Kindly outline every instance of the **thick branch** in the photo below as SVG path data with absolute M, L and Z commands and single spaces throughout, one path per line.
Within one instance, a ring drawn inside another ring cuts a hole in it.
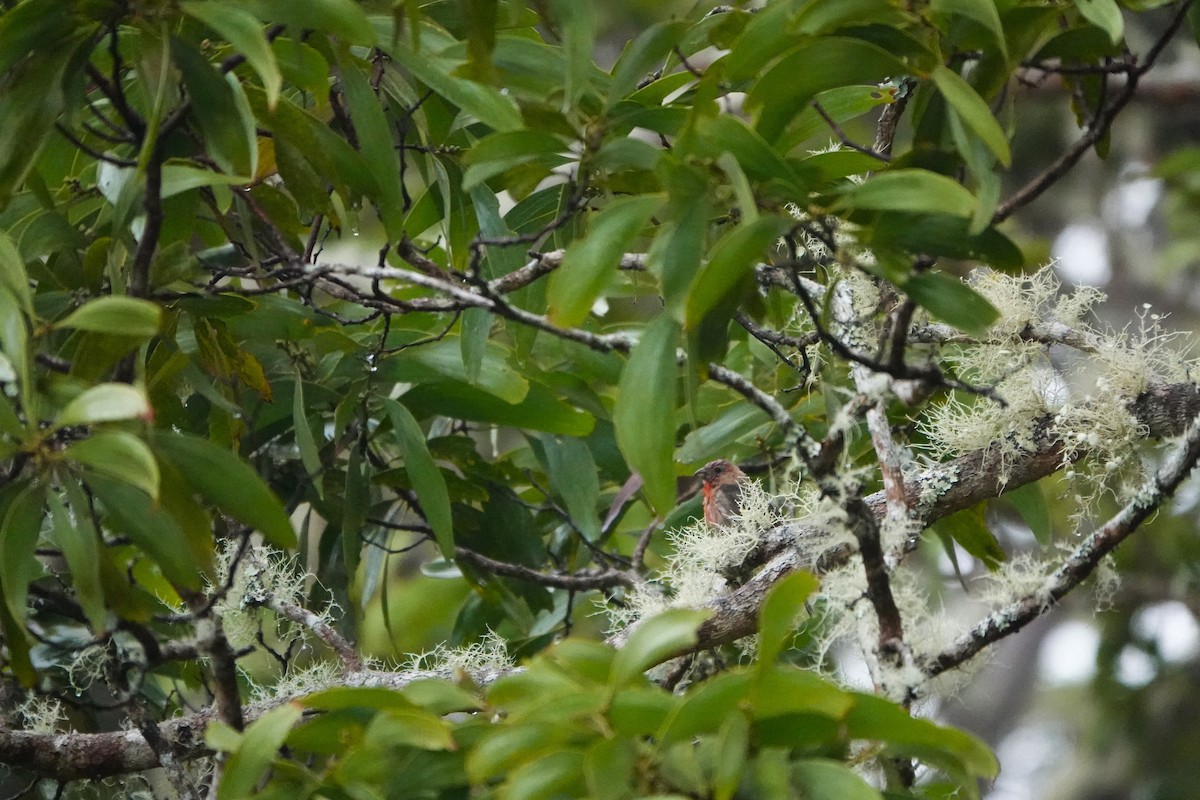
M 977 451 L 919 473 L 906 482 L 907 499 L 921 525 L 926 526 L 950 514 L 1052 474 L 1062 466 L 1062 444 L 1051 434 L 1048 418 L 1037 425 L 1036 450 L 1007 458 L 1004 464 L 1008 478 L 1007 484 L 1000 481 L 1001 456 L 995 450 Z M 758 610 L 769 588 L 783 576 L 806 565 L 794 544 L 807 535 L 820 535 L 812 524 L 803 520 L 781 526 L 767 534 L 755 560 L 764 564 L 749 582 L 707 605 L 714 614 L 700 627 L 697 649 L 707 649 L 752 634 L 756 631 Z M 1164 384 L 1151 387 L 1131 404 L 1132 412 L 1149 431 L 1150 439 L 1180 435 L 1200 411 L 1200 386 L 1193 384 Z M 885 516 L 887 501 L 882 490 L 863 499 L 877 518 Z M 816 571 L 832 568 L 850 556 L 848 552 L 834 552 L 822 560 Z M 908 547 L 915 547 L 919 540 L 911 540 Z
M 1037 590 L 990 614 L 943 652 L 930 660 L 925 669 L 929 676 L 936 676 L 969 660 L 989 645 L 1016 632 L 1041 615 L 1089 576 L 1102 559 L 1151 516 L 1193 470 L 1200 456 L 1200 420 L 1196 420 L 1179 450 L 1172 459 L 1139 494 L 1104 525 L 1086 538 Z
M 99 733 L 46 734 L 12 730 L 0 727 L 0 763 L 12 765 L 37 775 L 62 781 L 94 779 L 143 771 L 161 766 L 161 759 L 142 733 L 134 730 Z M 176 761 L 191 760 L 211 754 L 204 742 L 205 727 L 218 716 L 213 708 L 207 709 L 158 724 L 156 736 Z M 363 671 L 348 674 L 341 685 L 382 687 L 398 689 L 418 680 L 453 677 L 447 673 L 427 671 L 385 672 Z M 302 697 L 293 695 L 250 705 L 244 709 L 245 722 L 250 723 L 274 707 Z M 476 685 L 487 686 L 503 674 L 498 670 L 473 671 L 470 676 Z

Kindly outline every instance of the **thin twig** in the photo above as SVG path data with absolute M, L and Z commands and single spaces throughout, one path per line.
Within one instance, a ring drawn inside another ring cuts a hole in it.
M 636 584 L 635 577 L 623 570 L 609 569 L 592 573 L 545 573 L 525 566 L 497 560 L 461 546 L 455 546 L 455 559 L 487 572 L 528 582 L 547 587 L 579 591 L 608 588 L 616 586 L 631 586 Z
M 890 162 L 890 155 L 878 152 L 870 147 L 856 143 L 849 137 L 841 127 L 824 109 L 816 99 L 811 101 L 811 105 L 838 137 L 842 144 L 851 149 L 869 156 L 885 163 Z
M 1095 143 L 1099 141 L 1109 129 L 1117 116 L 1135 96 L 1140 78 L 1151 69 L 1166 46 L 1182 24 L 1193 1 L 1185 0 L 1178 8 L 1173 19 L 1164 32 L 1146 54 L 1143 62 L 1135 68 L 1126 71 L 1127 81 L 1114 99 L 1098 111 L 1085 132 L 1057 159 L 998 206 L 992 218 L 992 225 L 1000 223 L 1034 200 L 1066 174 Z

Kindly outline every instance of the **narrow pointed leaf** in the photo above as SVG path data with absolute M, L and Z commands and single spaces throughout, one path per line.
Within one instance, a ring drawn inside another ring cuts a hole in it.
M 979 95 L 959 74 L 944 66 L 938 66 L 931 75 L 932 80 L 948 103 L 970 129 L 982 140 L 1005 168 L 1011 165 L 1011 152 L 1007 137 L 985 101 Z
M 195 490 L 208 502 L 242 522 L 261 532 L 266 540 L 276 547 L 289 548 L 296 546 L 296 537 L 287 513 L 280 501 L 252 468 L 233 453 L 209 441 L 180 433 L 155 432 L 151 441 L 155 451 L 179 470 Z
M 106 296 L 91 300 L 73 311 L 54 325 L 59 328 L 67 328 L 140 338 L 148 338 L 157 335 L 161 323 L 162 311 L 158 305 L 149 301 L 121 296 Z
M 240 738 L 237 748 L 226 761 L 220 785 L 216 795 L 219 800 L 233 800 L 250 796 L 266 771 L 274 760 L 292 728 L 302 718 L 303 708 L 298 704 L 289 702 L 272 709 L 251 724 Z
M 114 383 L 104 383 L 90 387 L 68 403 L 53 422 L 52 429 L 75 425 L 90 425 L 105 422 L 135 419 L 152 419 L 153 410 L 143 389 L 126 384 Z
M 157 462 L 149 448 L 140 438 L 124 431 L 100 431 L 88 438 L 74 443 L 67 447 L 62 454 L 65 459 L 84 465 L 95 471 L 137 487 L 153 498 L 158 497 L 160 475 Z
M 626 248 L 634 237 L 645 227 L 654 213 L 662 204 L 662 198 L 655 196 L 639 196 L 619 199 L 611 203 L 592 220 L 585 238 L 573 242 L 564 255 L 562 265 L 551 277 L 548 297 L 551 317 L 556 323 L 566 326 L 578 325 L 586 318 L 592 306 L 612 277 Z
M 57 493 L 51 492 L 46 496 L 51 518 L 53 538 L 62 551 L 71 573 L 71 582 L 80 605 L 93 631 L 97 633 L 104 630 L 106 618 L 103 590 L 100 578 L 100 556 L 98 535 L 92 523 L 87 509 L 72 516 Z
M 234 4 L 212 0 L 185 2 L 181 4 L 183 11 L 211 28 L 232 45 L 246 60 L 262 81 L 269 107 L 274 107 L 282 86 L 282 77 L 272 51 L 265 35 L 262 24 L 251 14 Z
M 405 406 L 394 400 L 386 400 L 385 406 L 397 438 L 409 477 L 420 501 L 427 520 L 432 528 L 439 548 L 445 558 L 450 559 L 454 554 L 454 535 L 449 497 L 445 480 L 429 452 L 424 434 L 416 420 Z
M 660 515 L 665 515 L 675 503 L 674 441 L 675 434 L 673 421 L 676 401 L 676 383 L 677 379 L 676 352 L 681 331 L 680 325 L 668 317 L 662 316 L 649 326 L 632 352 L 622 374 L 613 419 L 618 444 L 629 466 L 643 478 L 645 493 L 652 508 Z

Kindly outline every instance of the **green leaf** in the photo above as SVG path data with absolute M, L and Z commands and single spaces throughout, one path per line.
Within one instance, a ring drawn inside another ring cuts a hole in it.
M 298 373 L 294 382 L 293 402 L 293 414 L 294 436 L 306 472 L 312 481 L 319 497 L 323 497 L 323 481 L 320 477 L 325 468 L 321 462 L 315 438 L 307 416 L 307 407 L 304 401 L 303 382 Z
M 950 539 L 957 543 L 969 554 L 982 561 L 989 570 L 994 571 L 1007 560 L 1007 556 L 994 535 L 986 525 L 984 503 L 979 503 L 973 507 L 957 512 L 934 523 L 929 530 L 945 540 Z
M 1053 527 L 1049 509 L 1041 488 L 1038 482 L 1031 482 L 1006 492 L 1003 497 L 1011 503 L 1031 530 L 1039 544 L 1044 547 L 1049 546 L 1053 535 Z
M 790 191 L 798 194 L 804 191 L 803 185 L 795 170 L 781 154 L 742 120 L 734 116 L 723 115 L 698 119 L 695 129 L 700 140 L 697 144 L 696 155 L 718 159 L 727 152 L 733 157 L 747 176 L 756 181 L 763 182 L 780 181 Z M 750 221 L 750 216 L 757 211 L 753 203 L 738 198 L 744 221 Z
M 586 318 L 593 304 L 612 277 L 629 243 L 646 225 L 655 212 L 663 204 L 660 196 L 636 196 L 614 200 L 591 220 L 587 236 L 572 243 L 564 255 L 561 265 L 550 278 L 548 297 L 551 319 L 559 325 L 576 326 Z
M 756 719 L 762 720 L 793 715 L 816 715 L 840 720 L 854 704 L 850 694 L 811 672 L 785 665 L 764 668 L 760 666 L 754 687 L 753 706 Z
M 635 90 L 639 82 L 654 70 L 671 51 L 687 28 L 686 24 L 680 21 L 663 21 L 654 24 L 644 30 L 631 42 L 627 45 L 612 70 L 613 77 L 608 91 L 607 104 L 610 108 Z
M 763 216 L 753 221 L 741 224 L 723 236 L 714 247 L 708 262 L 702 267 L 689 292 L 685 316 L 685 328 L 690 331 L 698 329 L 710 313 L 723 307 L 731 314 L 730 304 L 753 277 L 754 267 L 785 228 L 785 221 L 776 216 Z
M 698 641 L 698 627 L 710 616 L 709 612 L 689 609 L 671 609 L 641 622 L 635 627 L 619 651 L 613 663 L 610 682 L 613 687 L 621 687 L 633 681 L 648 669 L 675 655 L 684 652 Z
M 435 92 L 467 113 L 497 131 L 508 131 L 521 129 L 524 125 L 520 112 L 512 99 L 493 88 L 450 74 L 457 65 L 444 59 L 412 49 L 407 42 L 402 39 L 395 42 L 390 51 L 391 55 L 417 78 Z
M 913 168 L 889 170 L 875 175 L 862 184 L 849 188 L 836 206 L 878 211 L 898 211 L 914 213 L 941 213 L 968 218 L 975 212 L 976 198 L 959 183 L 948 177 L 928 170 Z
M 472 782 L 481 783 L 510 771 L 524 763 L 535 761 L 542 755 L 553 752 L 566 743 L 573 732 L 572 727 L 559 723 L 533 723 L 529 724 L 496 726 L 467 754 L 466 769 Z
M 869 84 L 837 87 L 819 93 L 814 99 L 825 113 L 836 122 L 841 124 L 867 113 L 878 106 L 895 102 L 898 92 L 896 86 Z M 778 146 L 780 152 L 787 153 L 809 139 L 819 135 L 827 141 L 831 133 L 829 123 L 816 109 L 810 106 L 801 112 Z
M 499 402 L 496 397 L 465 383 L 438 380 L 417 386 L 404 395 L 404 402 L 413 412 L 424 415 L 433 414 L 485 423 L 510 426 L 572 436 L 585 436 L 592 431 L 595 424 L 594 417 L 569 405 L 542 384 L 529 384 L 525 397 L 518 403 Z
M 52 423 L 51 430 L 74 425 L 90 425 L 104 422 L 133 419 L 152 420 L 153 410 L 143 389 L 122 383 L 103 383 L 90 387 L 78 395 L 66 405 Z
M 867 231 L 869 241 L 879 250 L 891 249 L 965 260 L 971 259 L 981 261 L 998 270 L 1015 270 L 1024 264 L 1024 255 L 1013 241 L 991 226 L 974 235 L 969 231 L 973 220 L 942 214 L 911 214 L 896 212 L 880 216 Z
M 678 368 L 676 364 L 676 351 L 681 332 L 679 324 L 664 314 L 649 325 L 631 354 L 621 376 L 613 418 L 618 445 L 629 466 L 641 476 L 644 482 L 644 491 L 650 505 L 658 515 L 665 515 L 675 503 L 675 475 L 673 453 L 675 434 L 672 421 L 674 417 Z
M 737 403 L 712 421 L 691 431 L 684 439 L 676 454 L 677 459 L 684 464 L 693 463 L 697 465 L 730 453 L 738 443 L 752 440 L 756 431 L 771 424 L 771 418 L 761 409 L 749 403 Z
M 432 528 L 440 551 L 445 558 L 452 559 L 454 555 L 454 533 L 449 496 L 444 477 L 429 452 L 424 433 L 410 411 L 397 400 L 387 399 L 384 404 L 398 441 L 409 478 L 416 492 L 426 519 Z
M 405 236 L 404 221 L 404 200 L 401 188 L 400 165 L 392 130 L 379 99 L 355 62 L 347 58 L 340 63 L 340 77 L 358 141 L 358 148 L 368 169 L 372 173 L 378 190 L 374 199 L 389 238 L 397 241 Z
M 939 272 L 924 272 L 910 276 L 903 284 L 904 292 L 933 315 L 962 330 L 972 334 L 983 335 L 1000 314 L 989 301 L 961 280 Z
M 70 328 L 136 338 L 150 338 L 158 334 L 162 318 L 161 308 L 153 302 L 129 297 L 108 295 L 93 299 L 73 311 L 66 317 L 54 324 L 56 328 Z
M 226 175 L 216 171 L 197 167 L 187 163 L 169 162 L 163 166 L 162 177 L 161 197 L 165 199 L 199 188 L 223 186 L 239 186 L 248 182 L 248 176 Z
M 713 766 L 713 797 L 717 800 L 730 800 L 738 786 L 748 760 L 750 740 L 750 725 L 744 713 L 737 711 L 726 717 L 715 740 L 715 752 L 716 760 Z
M 982 140 L 1005 168 L 1011 165 L 1011 153 L 1007 137 L 984 100 L 979 95 L 959 74 L 940 64 L 931 75 L 931 79 L 951 107 L 974 133 Z
M 638 752 L 635 743 L 627 738 L 614 737 L 600 740 L 585 752 L 582 768 L 587 787 L 587 796 L 596 800 L 620 800 L 628 796 L 628 787 L 633 785 L 638 758 Z
M 357 443 L 350 448 L 344 472 L 341 514 L 340 538 L 343 557 L 350 575 L 354 575 L 360 562 L 367 509 L 370 504 L 370 474 L 364 451 L 366 447 Z M 357 581 L 351 581 L 350 591 L 357 602 L 360 588 Z
M 590 449 L 584 441 L 578 438 L 544 435 L 539 440 L 545 454 L 546 470 L 552 487 L 563 499 L 571 519 L 589 541 L 596 541 L 600 532 L 600 520 L 597 512 L 600 490 L 597 468 Z
M 577 750 L 560 750 L 522 765 L 509 774 L 503 786 L 502 796 L 510 800 L 550 800 L 554 798 L 582 796 L 583 782 L 583 754 Z
M 9 291 L 0 291 L 0 347 L 16 375 L 22 394 L 22 404 L 26 406 L 33 396 L 29 378 L 30 361 L 27 351 L 29 331 L 27 318 L 18 305 L 18 301 Z
M 34 551 L 40 531 L 43 509 L 43 489 L 23 483 L 12 483 L 0 491 L 0 579 L 0 626 L 7 651 L 7 666 L 23 686 L 32 687 L 37 677 L 30 655 L 30 637 L 24 624 L 27 613 L 28 584 L 38 575 L 39 570 Z
M 497 132 L 482 139 L 467 152 L 463 162 L 468 166 L 462 178 L 463 191 L 470 191 L 485 181 L 514 167 L 530 163 L 539 163 L 549 169 L 568 162 L 571 158 L 562 154 L 569 151 L 569 145 L 560 138 L 551 134 L 528 130 Z
M 262 25 L 248 12 L 236 5 L 215 0 L 193 1 L 180 3 L 183 11 L 215 31 L 244 56 L 251 67 L 260 76 L 266 93 L 268 108 L 274 108 L 282 87 L 282 77 L 273 53 L 264 33 Z
M 457 711 L 477 711 L 483 709 L 483 704 L 474 694 L 448 681 L 439 679 L 421 679 L 408 684 L 400 691 L 408 700 L 435 713 L 442 715 Z
M 62 451 L 62 458 L 91 468 L 95 471 L 139 488 L 154 499 L 158 498 L 160 475 L 158 465 L 148 446 L 139 438 L 128 432 L 115 431 L 99 431 L 87 438 L 70 445 Z
M 995 0 L 932 0 L 931 9 L 935 15 L 944 15 L 952 18 L 957 17 L 969 20 L 988 32 L 1001 55 L 1007 60 L 1007 42 Z
M 691 741 L 698 736 L 715 732 L 725 718 L 733 714 L 739 714 L 749 692 L 751 677 L 747 672 L 738 671 L 721 674 L 690 690 L 654 737 L 663 748 L 676 743 Z
M 410 706 L 405 708 L 397 708 L 389 709 L 375 717 L 366 730 L 365 737 L 368 741 L 387 742 L 389 747 L 409 746 L 425 750 L 452 750 L 456 747 L 449 723 L 438 716 L 420 708 Z
M 318 691 L 297 700 L 305 707 L 320 710 L 338 710 L 352 708 L 379 710 L 399 709 L 404 710 L 415 708 L 412 702 L 401 692 L 394 689 L 383 687 L 340 686 Z
M 85 482 L 103 505 L 115 528 L 127 533 L 133 542 L 160 567 L 164 576 L 176 586 L 190 590 L 198 590 L 201 585 L 201 574 L 192 558 L 184 531 L 162 506 L 141 490 L 129 484 L 98 474 L 89 474 Z
M 380 374 L 394 380 L 424 384 L 444 378 L 469 384 L 507 403 L 520 403 L 530 391 L 530 383 L 514 368 L 510 351 L 495 342 L 485 342 L 480 359 L 480 367 L 476 380 L 470 380 L 462 355 L 462 343 L 456 337 L 448 336 L 439 341 L 406 350 L 382 363 L 379 368 Z
M 881 793 L 867 783 L 844 763 L 830 759 L 804 759 L 793 764 L 792 773 L 795 784 L 803 791 L 803 796 L 809 800 L 882 800 Z
M 0 15 L 0 74 L 5 74 L 30 52 L 51 50 L 62 43 L 63 39 L 73 33 L 79 21 L 76 7 L 60 0 L 28 0 L 24 2 L 6 5 L 4 13 Z
M 774 141 L 797 112 L 806 107 L 819 92 L 853 84 L 878 83 L 889 77 L 907 74 L 910 70 L 903 62 L 881 47 L 856 39 L 830 36 L 813 39 L 798 45 L 771 67 L 752 87 L 746 101 L 747 109 L 758 114 L 756 128 L 766 141 Z
M 28 276 L 25 269 L 24 261 L 13 242 L 6 234 L 0 233 L 0 289 L 10 293 L 26 316 L 33 317 L 33 309 Z
M 760 640 L 758 658 L 759 668 L 770 668 L 789 642 L 795 631 L 797 616 L 801 611 L 806 600 L 819 587 L 819 580 L 809 572 L 801 570 L 790 574 L 775 583 L 768 593 L 759 612 L 759 628 Z
M 5 121 L 0 127 L 0 210 L 7 206 L 14 192 L 27 178 L 44 146 L 56 120 L 63 111 L 66 104 L 64 85 L 73 75 L 66 74 L 79 68 L 79 40 L 61 39 L 55 47 L 35 50 L 20 67 L 18 76 L 6 76 L 4 91 L 0 93 L 0 118 Z M 10 16 L 11 11 L 0 17 L 3 21 Z M 0 42 L 0 48 L 8 43 Z M 35 4 L 25 3 L 23 7 Z
M 562 50 L 566 58 L 565 89 L 562 100 L 561 109 L 563 114 L 575 113 L 580 99 L 586 91 L 589 77 L 594 69 L 593 58 L 596 36 L 596 13 L 591 3 L 580 3 L 573 0 L 552 0 L 551 7 L 555 9 L 563 44 Z
M 1074 4 L 1084 18 L 1108 34 L 1109 38 L 1114 45 L 1119 44 L 1124 37 L 1124 23 L 1121 9 L 1115 0 L 1074 0 Z
M 349 44 L 368 46 L 376 44 L 375 30 L 363 6 L 352 0 L 305 0 L 299 3 L 292 0 L 238 0 L 241 7 L 265 21 L 287 24 L 291 29 L 290 34 L 299 36 L 303 30 L 316 31 L 335 35 Z
M 855 703 L 845 719 L 846 731 L 851 737 L 880 741 L 919 751 L 922 759 L 946 766 L 964 768 L 969 776 L 988 778 L 993 777 L 998 773 L 999 765 L 995 757 L 986 745 L 977 738 L 963 731 L 937 725 L 927 720 L 915 718 L 902 708 L 887 700 L 871 694 L 853 693 Z
M 301 718 L 304 709 L 299 704 L 290 702 L 271 709 L 248 726 L 240 738 L 237 748 L 226 760 L 217 794 L 218 800 L 240 800 L 251 795 L 264 774 L 273 761 L 291 729 Z
M 270 544 L 282 548 L 295 547 L 296 537 L 287 513 L 279 500 L 252 468 L 233 453 L 212 442 L 182 433 L 154 432 L 151 443 L 158 456 L 173 464 L 204 499 L 231 516 L 259 531 Z
M 90 509 L 85 505 L 81 509 L 75 504 L 80 500 L 87 503 L 82 489 L 72 476 L 63 478 L 74 514 L 68 511 L 62 500 L 56 492 L 49 492 L 46 497 L 52 525 L 51 536 L 62 551 L 71 574 L 71 582 L 80 605 L 94 633 L 104 631 L 107 615 L 100 575 L 100 546 L 98 534 L 92 522 Z
M 193 570 L 198 572 L 210 583 L 216 580 L 215 552 L 216 546 L 211 515 L 200 505 L 192 487 L 174 466 L 165 462 L 159 462 L 160 480 L 158 503 L 180 529 Z
M 34 553 L 40 534 L 43 518 L 45 514 L 45 491 L 39 486 L 26 486 L 15 497 L 5 511 L 0 528 L 0 581 L 8 611 L 15 620 L 23 623 L 28 613 L 27 605 L 28 585 L 41 572 Z
M 180 71 L 189 96 L 195 107 L 204 111 L 192 116 L 203 134 L 209 154 L 223 171 L 234 175 L 249 176 L 254 174 L 254 161 L 257 155 L 254 126 L 243 115 L 235 94 L 242 93 L 236 80 L 228 80 L 191 44 L 172 36 L 171 47 L 173 59 Z
M 608 712 L 608 718 L 615 732 L 623 736 L 650 736 L 659 731 L 682 700 L 656 687 L 652 689 L 634 686 L 625 688 L 614 694 Z

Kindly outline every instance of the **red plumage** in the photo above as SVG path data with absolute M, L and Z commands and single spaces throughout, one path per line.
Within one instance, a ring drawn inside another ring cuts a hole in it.
M 740 511 L 742 485 L 748 476 L 735 465 L 725 459 L 719 459 L 710 462 L 695 473 L 702 480 L 704 519 L 708 524 L 716 526 L 725 526 L 733 524 L 734 518 Z

